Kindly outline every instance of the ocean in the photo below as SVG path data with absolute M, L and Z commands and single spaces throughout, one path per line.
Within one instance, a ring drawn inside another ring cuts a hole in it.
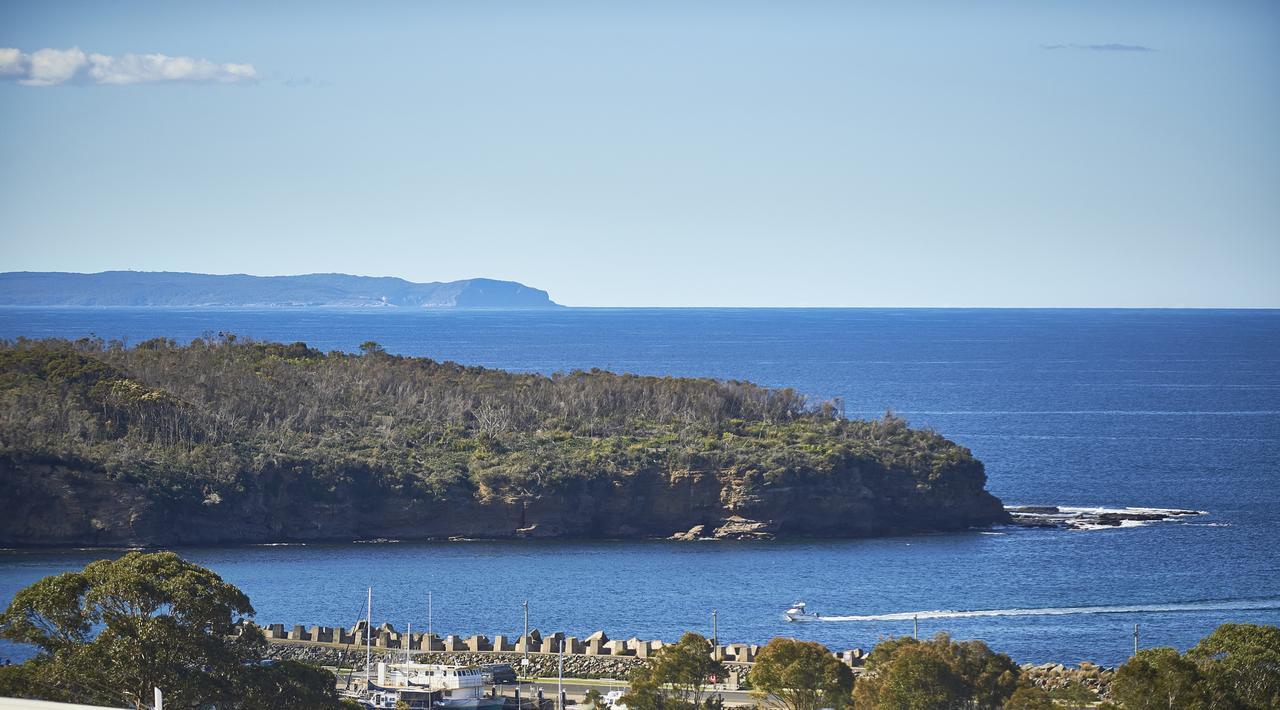
M 374 587 L 374 621 L 426 628 L 429 591 L 436 633 L 518 635 L 523 625 L 521 602 L 528 599 L 532 626 L 584 636 L 601 628 L 614 638 L 676 638 L 687 629 L 710 635 L 714 609 L 721 641 L 762 643 L 779 634 L 822 642 L 835 649 L 870 648 L 880 639 L 914 632 L 982 639 L 1021 662 L 1121 663 L 1132 650 L 1135 623 L 1143 646 L 1189 647 L 1221 622 L 1280 623 L 1280 311 L 1158 310 L 629 309 L 522 311 L 277 310 L 1 308 L 0 338 L 94 335 L 133 343 L 159 336 L 184 340 L 220 332 L 349 351 L 370 339 L 397 353 L 513 370 L 544 372 L 599 368 L 636 373 L 745 379 L 822 398 L 840 397 L 849 417 L 878 417 L 888 409 L 967 446 L 986 464 L 990 490 L 1008 504 L 1180 508 L 1205 512 L 1190 519 L 1090 531 L 1005 529 L 878 539 L 759 542 L 466 542 L 188 548 L 182 554 L 215 570 L 250 594 L 260 623 L 351 625 L 363 614 L 366 587 Z M 73 569 L 109 552 L 68 550 L 0 552 L 0 598 L 7 602 L 19 588 L 47 574 Z M 798 599 L 828 619 L 809 623 L 784 623 L 780 613 Z

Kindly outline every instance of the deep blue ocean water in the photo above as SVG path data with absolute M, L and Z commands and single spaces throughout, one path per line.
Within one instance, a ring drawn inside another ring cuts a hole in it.
M 596 367 L 628 372 L 746 379 L 824 397 L 841 396 L 850 417 L 872 417 L 890 409 L 969 447 L 986 463 L 990 490 L 1008 503 L 1186 508 L 1208 512 L 1190 521 L 1096 531 L 1001 530 L 869 540 L 754 543 L 581 542 L 488 542 L 185 549 L 183 554 L 216 570 L 251 595 L 261 623 L 351 625 L 362 612 L 366 586 L 375 587 L 375 621 L 427 626 L 426 592 L 434 593 L 433 628 L 447 633 L 519 634 L 522 599 L 530 599 L 532 624 L 544 630 L 674 639 L 687 628 L 709 633 L 711 610 L 717 609 L 722 640 L 760 642 L 778 634 L 817 640 L 836 648 L 871 647 L 878 638 L 912 632 L 911 612 L 997 610 L 990 616 L 921 615 L 920 633 L 983 639 L 1020 661 L 1121 662 L 1132 648 L 1133 624 L 1141 624 L 1142 645 L 1190 646 L 1221 622 L 1280 623 L 1280 311 L 575 309 L 552 311 L 395 311 L 111 309 L 0 309 L 0 338 L 95 335 L 135 342 L 158 335 L 184 340 L 219 331 L 347 351 L 372 338 L 393 352 L 516 370 L 547 372 Z M 107 552 L 0 552 L 0 601 L 44 574 L 75 568 Z M 876 616 L 869 620 L 786 624 L 779 613 L 797 598 L 826 615 Z M 1015 608 L 1069 613 L 1006 614 Z

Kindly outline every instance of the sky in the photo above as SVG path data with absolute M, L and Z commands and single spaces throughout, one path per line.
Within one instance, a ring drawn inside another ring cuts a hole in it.
M 8 0 L 0 5 L 0 271 L 168 270 L 261 275 L 338 272 L 440 281 L 480 276 L 516 280 L 548 291 L 560 304 L 594 306 L 1280 307 L 1280 2 L 1046 0 L 1034 2 L 530 2 L 72 2 Z

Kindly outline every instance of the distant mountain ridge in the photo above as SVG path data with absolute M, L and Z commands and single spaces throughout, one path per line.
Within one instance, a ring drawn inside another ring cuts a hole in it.
M 416 283 L 394 277 L 374 277 L 332 273 L 285 276 L 220 275 L 178 272 L 109 271 L 91 274 L 63 272 L 0 272 L 0 306 L 140 306 L 201 307 L 301 307 L 312 306 L 444 308 L 557 308 L 547 292 L 515 282 L 480 278 L 446 282 Z

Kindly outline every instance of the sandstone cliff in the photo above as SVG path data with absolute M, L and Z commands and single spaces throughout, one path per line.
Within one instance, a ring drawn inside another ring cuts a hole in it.
M 747 499 L 736 499 L 725 477 L 709 474 L 670 475 L 653 469 L 615 480 L 593 479 L 527 500 L 482 499 L 463 489 L 441 500 L 403 497 L 372 480 L 355 479 L 344 488 L 318 498 L 307 472 L 293 469 L 258 474 L 243 492 L 196 501 L 168 498 L 82 462 L 5 457 L 0 463 L 0 480 L 4 481 L 5 514 L 0 517 L 0 546 L 143 546 L 300 541 L 348 541 L 381 538 L 403 539 L 556 537 L 565 538 L 666 538 L 702 525 L 701 537 L 748 539 L 803 536 L 849 537 L 955 530 L 1005 521 L 1001 502 L 981 489 L 924 493 L 885 486 L 882 472 L 850 470 L 768 486 Z

